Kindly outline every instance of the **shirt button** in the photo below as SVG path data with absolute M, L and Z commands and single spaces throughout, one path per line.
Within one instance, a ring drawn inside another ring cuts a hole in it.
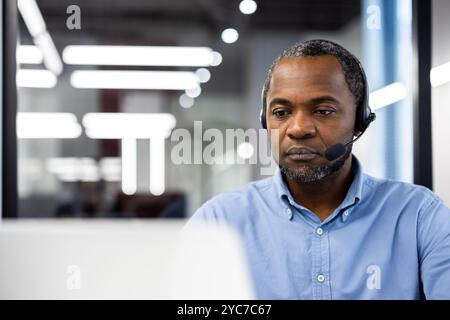
M 349 213 L 348 213 L 347 209 L 346 212 L 345 210 L 343 214 L 345 214 L 343 215 L 347 217 Z
M 317 281 L 321 283 L 324 282 L 325 278 L 326 277 L 322 274 L 319 274 L 317 277 Z
M 316 232 L 319 236 L 323 234 L 323 229 L 319 227 L 319 228 L 316 229 Z
M 287 207 L 286 212 L 290 220 L 292 217 L 292 211 L 289 207 L 288 209 Z

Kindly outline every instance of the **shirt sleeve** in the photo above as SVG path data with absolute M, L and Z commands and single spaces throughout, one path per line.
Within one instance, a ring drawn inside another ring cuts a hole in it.
M 450 299 L 450 209 L 437 197 L 433 197 L 431 201 L 419 212 L 417 233 L 419 259 L 420 265 L 420 278 L 423 290 L 424 297 L 427 299 Z
M 188 231 L 194 228 L 198 225 L 208 225 L 213 227 L 217 226 L 220 222 L 214 209 L 212 205 L 211 206 L 211 201 L 208 201 L 199 208 L 196 211 L 189 219 L 183 228 L 183 231 Z

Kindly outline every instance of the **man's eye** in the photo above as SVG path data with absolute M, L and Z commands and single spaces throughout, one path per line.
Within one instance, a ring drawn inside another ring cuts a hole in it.
M 321 109 L 317 110 L 314 112 L 322 116 L 326 116 L 331 114 L 334 113 L 334 110 L 324 109 Z
M 272 113 L 277 117 L 282 117 L 287 115 L 288 113 L 288 111 L 282 110 L 274 110 Z

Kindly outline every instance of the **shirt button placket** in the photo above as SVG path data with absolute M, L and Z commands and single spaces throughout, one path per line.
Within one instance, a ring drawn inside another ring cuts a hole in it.
M 313 242 L 313 252 L 314 256 L 313 261 L 313 291 L 314 299 L 331 299 L 331 289 L 329 280 L 327 278 L 330 272 L 329 267 L 329 262 L 330 254 L 328 242 L 328 234 L 326 229 L 322 226 L 316 226 L 314 231 Z
M 322 259 L 321 240 L 323 233 L 323 229 L 317 225 L 313 231 L 312 238 L 312 251 L 311 249 L 312 255 L 312 279 L 313 299 L 318 300 L 323 299 L 322 288 L 323 284 L 319 280 L 319 275 L 323 276 L 322 271 L 323 273 L 322 266 Z

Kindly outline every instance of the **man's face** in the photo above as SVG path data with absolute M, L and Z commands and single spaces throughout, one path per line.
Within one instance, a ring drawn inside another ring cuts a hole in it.
M 332 162 L 328 161 L 324 155 L 327 148 L 336 143 L 346 143 L 352 139 L 355 120 L 356 107 L 354 97 L 348 87 L 339 61 L 334 56 L 319 56 L 315 57 L 291 57 L 282 59 L 274 68 L 267 97 L 266 113 L 269 133 L 274 129 L 279 129 L 279 157 L 277 161 L 283 172 L 289 177 L 301 183 L 313 183 L 322 180 L 333 173 L 341 169 L 351 152 L 350 148 L 344 156 Z

